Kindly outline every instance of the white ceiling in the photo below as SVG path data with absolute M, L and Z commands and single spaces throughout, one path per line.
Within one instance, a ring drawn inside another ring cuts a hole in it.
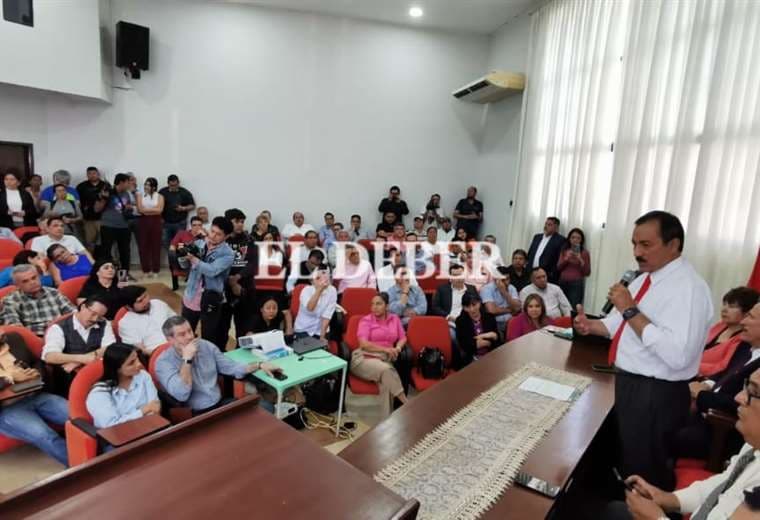
M 264 6 L 362 19 L 395 23 L 419 27 L 440 29 L 451 31 L 489 34 L 514 17 L 542 4 L 546 0 L 226 0 L 231 2 Z M 425 11 L 422 17 L 414 19 L 407 14 L 411 6 L 419 6 Z

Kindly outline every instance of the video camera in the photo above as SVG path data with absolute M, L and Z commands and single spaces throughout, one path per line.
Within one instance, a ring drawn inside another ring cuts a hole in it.
M 186 244 L 181 244 L 176 248 L 177 257 L 185 257 L 189 254 L 199 258 L 203 257 L 203 251 L 196 244 L 192 243 Z

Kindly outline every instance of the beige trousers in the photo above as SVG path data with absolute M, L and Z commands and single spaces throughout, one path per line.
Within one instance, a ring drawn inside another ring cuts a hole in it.
M 360 378 L 377 383 L 380 388 L 380 395 L 382 402 L 383 413 L 389 416 L 392 410 L 393 398 L 398 395 L 403 393 L 403 386 L 399 376 L 393 364 L 389 361 L 374 357 L 367 357 L 362 349 L 356 349 L 352 354 L 350 369 L 351 373 Z

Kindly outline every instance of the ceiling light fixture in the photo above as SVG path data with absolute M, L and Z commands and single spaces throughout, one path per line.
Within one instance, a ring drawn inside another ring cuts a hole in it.
M 409 9 L 409 16 L 416 18 L 423 16 L 423 9 L 417 6 L 414 6 Z

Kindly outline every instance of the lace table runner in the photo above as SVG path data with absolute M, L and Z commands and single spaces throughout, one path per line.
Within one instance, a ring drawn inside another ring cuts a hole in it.
M 530 363 L 484 392 L 426 436 L 398 459 L 378 472 L 375 479 L 405 498 L 416 498 L 421 504 L 418 519 L 476 519 L 488 509 L 511 483 L 528 455 L 559 420 L 590 383 L 589 378 L 534 363 Z M 570 401 L 561 401 L 517 388 L 525 379 L 532 376 L 575 387 L 575 391 Z

